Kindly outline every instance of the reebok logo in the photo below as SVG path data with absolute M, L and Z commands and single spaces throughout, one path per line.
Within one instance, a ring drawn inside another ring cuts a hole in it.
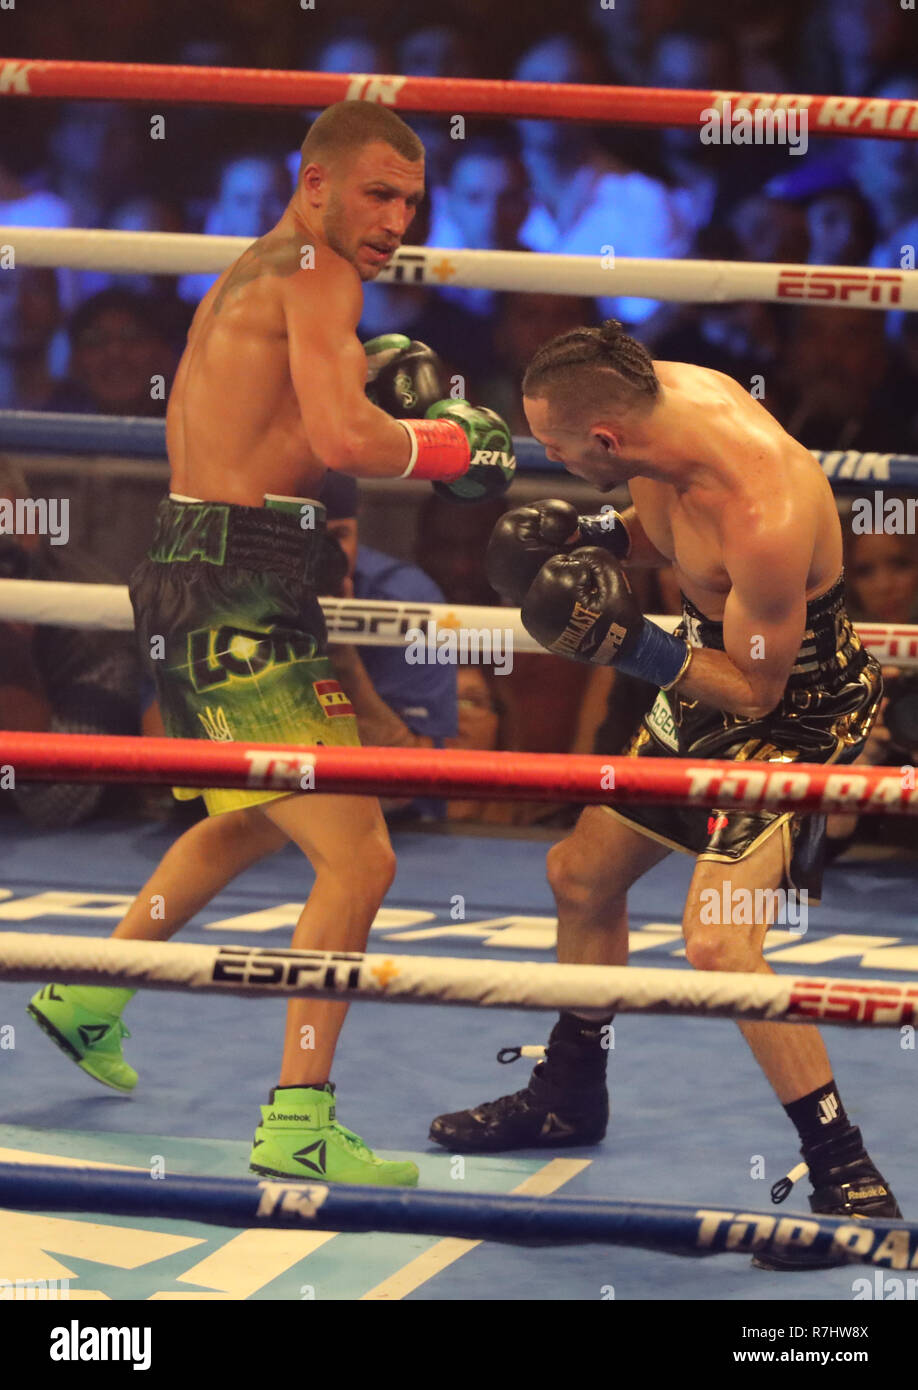
M 269 1114 L 267 1122 L 281 1121 L 289 1121 L 307 1124 L 312 1123 L 312 1118 L 308 1112 L 302 1114 L 273 1111 Z
M 90 1047 L 96 1043 L 101 1041 L 109 1031 L 109 1025 L 79 1025 L 78 1030 L 79 1034 L 85 1046 Z
M 553 1112 L 549 1112 L 546 1116 L 540 1132 L 540 1137 L 552 1135 L 567 1135 L 573 1132 L 573 1128 L 561 1119 Z
M 296 1152 L 293 1156 L 303 1167 L 319 1175 L 324 1176 L 326 1172 L 326 1141 L 320 1140 Z

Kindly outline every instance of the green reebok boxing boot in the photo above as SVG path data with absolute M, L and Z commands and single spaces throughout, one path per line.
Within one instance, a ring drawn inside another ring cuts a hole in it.
M 135 990 L 50 984 L 38 991 L 28 1005 L 28 1012 L 55 1044 L 93 1078 L 105 1085 L 122 1092 L 132 1092 L 138 1080 L 136 1071 L 125 1062 L 122 1053 L 122 1039 L 131 1035 L 119 1016 Z
M 261 1175 L 298 1180 L 372 1185 L 417 1186 L 419 1173 L 416 1164 L 406 1161 L 388 1161 L 378 1158 L 359 1137 L 336 1121 L 334 1087 L 328 1083 L 325 1087 L 278 1087 L 271 1090 L 270 1104 L 261 1107 L 262 1121 L 256 1129 L 250 1160 L 250 1170 Z

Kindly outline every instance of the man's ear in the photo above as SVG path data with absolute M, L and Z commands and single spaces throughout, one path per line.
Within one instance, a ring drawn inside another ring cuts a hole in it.
M 300 175 L 300 183 L 310 204 L 316 207 L 320 203 L 324 194 L 328 176 L 328 172 L 325 167 L 313 161 L 308 164 L 302 171 Z
M 606 452 L 610 454 L 618 454 L 621 450 L 621 440 L 617 432 L 604 425 L 595 425 L 590 432 L 591 438 Z

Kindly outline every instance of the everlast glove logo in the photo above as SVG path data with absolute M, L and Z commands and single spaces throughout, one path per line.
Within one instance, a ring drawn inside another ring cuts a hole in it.
M 564 655 L 579 655 L 581 646 L 585 638 L 590 632 L 601 615 L 600 611 L 588 609 L 577 600 L 566 627 L 559 637 L 552 643 L 551 650 Z
M 309 984 L 322 989 L 356 989 L 360 982 L 360 969 L 365 957 L 357 953 L 334 953 L 221 947 L 213 964 L 211 981 L 231 986 L 251 984 L 272 985 L 282 989 Z

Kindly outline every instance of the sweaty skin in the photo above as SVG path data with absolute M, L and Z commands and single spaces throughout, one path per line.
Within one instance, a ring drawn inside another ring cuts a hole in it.
M 303 169 L 294 196 L 277 225 L 242 254 L 203 298 L 194 317 L 167 408 L 167 444 L 173 492 L 205 500 L 260 506 L 265 492 L 314 497 L 328 467 L 364 477 L 397 477 L 407 466 L 411 448 L 405 430 L 365 398 L 366 358 L 355 332 L 362 312 L 362 281 L 374 279 L 401 243 L 423 193 L 423 161 L 409 162 L 384 142 L 372 142 L 342 166 L 314 163 Z
M 803 640 L 807 601 L 829 591 L 842 570 L 842 534 L 832 491 L 818 463 L 763 407 L 727 375 L 686 363 L 654 362 L 662 396 L 648 414 L 572 428 L 556 415 L 545 398 L 526 398 L 524 404 L 532 432 L 567 469 L 606 492 L 627 481 L 634 505 L 624 514 L 633 540 L 629 566 L 672 564 L 682 591 L 709 618 L 724 622 L 725 653 L 695 648 L 688 671 L 679 683 L 680 694 L 750 718 L 768 713 L 779 701 Z

